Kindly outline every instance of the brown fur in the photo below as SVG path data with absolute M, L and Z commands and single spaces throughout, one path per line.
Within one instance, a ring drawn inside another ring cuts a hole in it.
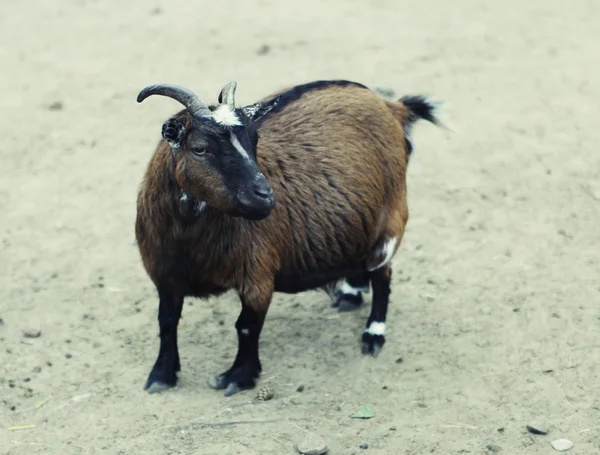
M 406 116 L 406 108 L 399 102 L 387 102 L 372 92 L 356 86 L 326 88 L 306 93 L 281 111 L 266 118 L 261 127 L 257 162 L 272 186 L 277 205 L 268 218 L 255 222 L 240 218 L 232 218 L 212 207 L 194 221 L 183 219 L 177 208 L 181 187 L 185 185 L 182 161 L 175 165 L 169 146 L 162 140 L 149 164 L 139 196 L 136 235 L 145 268 L 156 285 L 169 285 L 183 295 L 204 296 L 233 288 L 237 290 L 252 308 L 265 313 L 277 282 L 302 276 L 309 282 L 337 280 L 382 260 L 376 249 L 390 237 L 397 237 L 399 246 L 408 217 L 405 182 L 407 159 L 402 123 Z M 209 183 L 213 187 L 219 186 L 217 181 Z

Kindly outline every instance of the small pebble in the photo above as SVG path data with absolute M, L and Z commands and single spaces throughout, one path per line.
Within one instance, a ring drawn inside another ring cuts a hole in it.
M 32 371 L 36 373 L 40 373 L 41 371 L 41 367 L 37 366 L 33 368 Z
M 500 433 L 504 433 L 505 431 L 504 427 L 500 427 L 502 428 L 498 428 L 497 431 Z
M 265 44 L 266 45 L 262 45 L 257 51 L 257 55 L 265 55 L 269 53 L 271 49 L 270 46 Z
M 305 437 L 301 442 L 297 444 L 297 448 L 300 453 L 307 455 L 321 455 L 327 453 L 328 449 L 327 445 L 322 437 L 314 433 L 308 433 Z
M 23 336 L 26 338 L 37 338 L 41 336 L 41 330 L 35 329 L 32 329 L 24 331 Z
M 400 357 L 396 359 L 396 363 L 398 364 L 403 363 L 404 360 L 403 357 Z
M 303 392 L 304 390 L 304 385 L 300 385 L 297 389 L 297 392 Z
M 47 366 L 51 367 L 52 365 L 52 363 L 48 361 L 46 364 Z
M 368 443 L 364 443 L 359 446 L 361 450 L 362 449 L 368 449 L 369 447 Z
M 95 285 L 99 288 L 104 288 L 104 283 L 98 283 Z
M 15 407 L 14 405 L 10 407 L 11 412 L 12 411 L 15 411 L 16 409 L 16 405 Z
M 24 382 L 30 382 L 31 379 L 29 377 L 25 377 L 27 378 L 24 378 Z
M 552 441 L 551 446 L 556 450 L 560 452 L 569 450 L 570 449 L 574 446 L 573 442 L 567 439 L 559 439 Z
M 10 388 L 14 388 L 15 387 L 15 383 L 13 382 L 9 382 L 9 386 Z
M 500 446 L 492 444 L 488 444 L 486 447 L 487 454 L 488 453 L 497 453 L 501 452 L 502 448 Z
M 391 431 L 396 431 L 397 429 L 397 427 L 396 426 L 392 426 L 388 429 Z
M 65 354 L 65 358 L 69 359 L 73 357 L 72 356 L 70 353 L 66 353 L 68 354 Z
M 4 321 L 1 317 L 0 319 L 0 326 L 3 326 L 4 325 Z
M 58 111 L 63 109 L 63 103 L 59 101 L 55 101 L 48 106 L 48 109 L 54 111 Z
M 542 419 L 535 419 L 526 426 L 527 430 L 531 433 L 541 435 L 545 435 L 549 433 L 550 429 L 549 430 L 549 425 Z

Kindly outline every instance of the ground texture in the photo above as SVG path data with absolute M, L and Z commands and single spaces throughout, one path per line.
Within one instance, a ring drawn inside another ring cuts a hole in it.
M 333 454 L 533 454 L 554 454 L 550 441 L 563 437 L 575 442 L 572 454 L 600 454 L 600 406 L 598 391 L 600 368 L 600 154 L 600 84 L 600 3 L 596 0 L 506 0 L 502 2 L 407 0 L 275 2 L 271 1 L 170 2 L 69 0 L 4 2 L 0 19 L 0 346 L 0 454 L 292 454 L 307 430 L 323 436 Z M 408 173 L 410 219 L 401 250 L 395 258 L 388 341 L 378 359 L 361 356 L 359 340 L 369 309 L 341 315 L 331 308 L 326 294 L 314 292 L 275 296 L 262 337 L 263 384 L 273 387 L 276 397 L 264 403 L 253 403 L 254 391 L 227 398 L 207 387 L 206 378 L 229 367 L 237 348 L 233 325 L 240 307 L 234 294 L 206 302 L 187 300 L 180 329 L 181 385 L 163 394 L 149 395 L 141 389 L 158 350 L 155 292 L 142 267 L 134 240 L 135 200 L 144 169 L 158 140 L 162 121 L 179 108 L 175 102 L 154 100 L 139 106 L 134 99 L 143 86 L 163 81 L 187 86 L 212 103 L 223 85 L 233 78 L 238 82 L 238 101 L 246 104 L 282 87 L 314 79 L 353 79 L 392 96 L 423 93 L 447 103 L 454 133 L 422 123 L 414 131 L 415 152 Z M 528 435 L 525 425 L 541 415 L 552 426 L 549 436 Z M 350 419 L 350 415 L 367 404 L 376 414 L 371 420 Z M 41 329 L 40 338 L 23 338 L 23 330 Z M 7 427 L 30 424 L 36 427 L 10 432 Z

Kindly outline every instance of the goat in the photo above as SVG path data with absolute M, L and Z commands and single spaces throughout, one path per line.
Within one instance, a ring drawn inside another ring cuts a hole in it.
M 189 89 L 167 84 L 148 86 L 138 94 L 138 103 L 152 95 L 167 96 L 186 106 L 162 125 L 162 137 L 149 163 L 138 195 L 135 233 L 143 264 L 158 292 L 160 340 L 159 354 L 144 387 L 151 394 L 176 385 L 180 363 L 177 341 L 177 328 L 185 296 L 204 298 L 219 295 L 233 288 L 239 294 L 242 309 L 235 325 L 239 348 L 231 369 L 211 378 L 208 385 L 229 395 L 254 387 L 262 369 L 259 357 L 259 337 L 274 292 L 295 293 L 313 289 L 338 290 L 336 300 L 348 300 L 351 309 L 361 298 L 360 291 L 373 287 L 372 309 L 362 336 L 362 353 L 377 356 L 385 341 L 385 323 L 390 292 L 391 262 L 399 246 L 408 220 L 406 171 L 411 149 L 410 128 L 420 118 L 439 125 L 432 102 L 421 96 L 402 97 L 399 101 L 386 101 L 363 85 L 349 80 L 317 81 L 280 90 L 254 104 L 239 108 L 235 104 L 236 81 L 229 82 L 220 92 L 217 105 L 207 106 Z

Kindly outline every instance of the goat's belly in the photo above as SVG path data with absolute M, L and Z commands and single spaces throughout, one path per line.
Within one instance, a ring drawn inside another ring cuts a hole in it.
M 319 288 L 329 283 L 342 279 L 355 273 L 358 273 L 364 270 L 364 264 L 348 264 L 343 269 L 312 271 L 308 271 L 285 269 L 280 270 L 275 276 L 275 291 L 285 293 L 298 293 Z

